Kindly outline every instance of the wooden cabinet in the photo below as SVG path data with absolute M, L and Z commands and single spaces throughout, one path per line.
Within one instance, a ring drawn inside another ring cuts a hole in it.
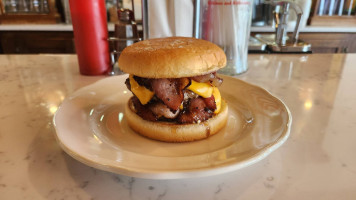
M 6 54 L 51 53 L 75 53 L 74 37 L 72 31 L 0 31 L 0 51 Z M 356 53 L 356 33 L 324 33 L 300 32 L 299 38 L 312 44 L 312 49 L 313 53 Z M 110 36 L 113 36 L 113 32 L 109 32 Z M 142 31 L 140 31 L 140 36 L 142 36 Z M 253 35 L 257 33 L 252 33 Z
M 0 33 L 0 38 L 1 48 L 4 54 L 21 54 L 44 53 L 75 53 L 74 39 L 73 32 L 69 31 L 68 32 L 36 31 L 4 31 Z
M 313 53 L 356 53 L 356 33 L 300 33 L 299 37 L 300 39 L 312 44 L 312 49 Z
M 311 44 L 313 53 L 356 53 L 356 33 L 337 33 L 329 32 L 325 33 L 315 32 L 301 32 L 299 35 L 299 39 Z M 251 35 L 262 34 L 271 34 L 273 33 L 256 32 L 252 32 Z M 291 34 L 288 36 L 292 36 Z
M 0 53 L 11 54 L 25 54 L 48 53 L 75 53 L 75 49 L 74 36 L 72 31 L 0 31 Z M 114 36 L 114 32 L 110 31 L 108 36 L 112 37 Z M 142 37 L 143 33 L 139 30 L 139 36 Z

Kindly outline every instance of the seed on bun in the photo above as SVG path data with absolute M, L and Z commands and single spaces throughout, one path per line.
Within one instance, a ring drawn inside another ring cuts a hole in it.
M 133 97 L 129 101 L 125 110 L 127 120 L 129 125 L 135 132 L 152 139 L 167 142 L 185 142 L 198 140 L 206 138 L 216 133 L 226 125 L 228 109 L 227 103 L 222 99 L 218 87 L 222 84 L 223 80 L 215 72 L 226 65 L 226 57 L 222 49 L 213 43 L 203 40 L 185 37 L 170 37 L 145 40 L 134 44 L 124 49 L 119 58 L 118 63 L 121 70 L 129 74 L 129 78 L 125 82 L 129 90 L 133 93 Z

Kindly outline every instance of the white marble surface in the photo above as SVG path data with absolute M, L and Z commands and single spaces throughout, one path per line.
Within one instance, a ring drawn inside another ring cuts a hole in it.
M 93 200 L 104 199 L 161 200 L 204 199 L 208 200 L 243 199 L 272 199 L 277 200 L 294 199 L 313 200 L 318 199 L 329 200 L 340 199 L 347 200 L 356 199 L 356 116 L 356 66 L 356 54 L 276 55 L 249 55 L 249 72 L 237 77 L 267 89 L 280 98 L 288 105 L 293 116 L 293 123 L 290 137 L 282 147 L 260 162 L 241 170 L 216 176 L 175 180 L 153 180 L 128 177 L 98 170 L 87 166 L 75 160 L 61 150 L 55 140 L 52 118 L 55 111 L 64 98 L 79 88 L 102 78 L 97 77 L 79 76 L 77 62 L 75 55 L 0 55 L 0 199 L 84 199 Z

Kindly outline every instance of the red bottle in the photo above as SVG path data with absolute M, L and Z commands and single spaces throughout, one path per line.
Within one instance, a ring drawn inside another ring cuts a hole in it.
M 69 0 L 74 36 L 76 51 L 78 58 L 80 73 L 84 75 L 99 75 L 106 74 L 110 67 L 108 39 L 107 21 L 106 14 L 105 0 Z

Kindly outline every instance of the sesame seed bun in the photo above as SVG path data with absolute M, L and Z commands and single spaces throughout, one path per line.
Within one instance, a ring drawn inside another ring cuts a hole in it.
M 211 42 L 195 38 L 181 37 L 170 37 L 168 38 L 161 38 L 145 40 L 131 45 L 125 48 L 119 57 L 118 64 L 121 70 L 127 73 L 141 77 L 150 78 L 173 78 L 190 77 L 214 72 L 226 65 L 226 57 L 223 50 L 219 47 Z

